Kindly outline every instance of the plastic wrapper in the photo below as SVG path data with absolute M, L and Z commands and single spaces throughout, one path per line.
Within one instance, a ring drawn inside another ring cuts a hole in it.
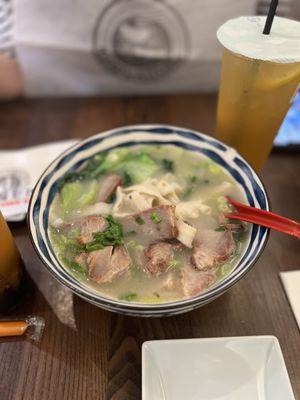
M 13 337 L 22 337 L 22 339 L 29 339 L 33 341 L 39 342 L 41 340 L 44 329 L 45 323 L 44 318 L 37 316 L 28 316 L 20 318 L 14 318 L 4 319 L 0 320 L 0 339 L 2 340 L 6 338 Z

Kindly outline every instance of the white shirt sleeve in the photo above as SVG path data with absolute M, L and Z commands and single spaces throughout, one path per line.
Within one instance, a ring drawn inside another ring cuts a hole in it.
M 5 53 L 10 56 L 14 56 L 13 30 L 13 15 L 12 2 L 9 0 L 0 0 L 0 53 Z

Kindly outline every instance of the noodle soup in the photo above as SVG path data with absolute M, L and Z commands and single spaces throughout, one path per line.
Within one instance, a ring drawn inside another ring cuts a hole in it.
M 246 201 L 237 184 L 224 169 L 203 155 L 170 145 L 152 146 L 146 145 L 116 149 L 95 155 L 78 170 L 67 174 L 61 180 L 59 189 L 51 206 L 49 218 L 50 238 L 57 257 L 71 274 L 102 295 L 124 301 L 143 303 L 161 303 L 195 296 L 206 290 L 231 272 L 242 255 L 249 236 L 247 225 L 227 220 L 223 214 L 231 211 L 226 195 L 241 201 Z

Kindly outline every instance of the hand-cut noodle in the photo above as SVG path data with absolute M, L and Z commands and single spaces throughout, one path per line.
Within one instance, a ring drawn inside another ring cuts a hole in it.
M 173 175 L 167 174 L 161 179 L 157 179 L 155 178 L 146 180 L 144 183 L 135 185 L 125 188 L 117 187 L 116 200 L 113 209 L 113 215 L 117 217 L 124 217 L 147 209 L 159 205 L 167 205 L 176 204 L 180 201 L 178 194 L 182 192 L 182 187 L 177 183 L 171 180 Z
M 124 189 L 118 186 L 116 193 L 116 200 L 112 210 L 113 215 L 116 217 L 123 217 L 134 214 L 152 207 L 153 202 L 155 198 L 155 196 L 147 194 L 141 193 L 135 190 L 126 193 Z
M 178 234 L 177 239 L 187 247 L 192 248 L 193 241 L 196 235 L 197 231 L 198 230 L 194 227 L 185 222 L 180 218 L 178 218 L 177 221 Z

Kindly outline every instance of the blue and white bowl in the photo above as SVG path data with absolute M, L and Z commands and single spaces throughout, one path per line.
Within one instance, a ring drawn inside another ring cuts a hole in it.
M 233 149 L 210 137 L 195 131 L 166 125 L 135 125 L 114 129 L 91 137 L 77 144 L 65 152 L 49 165 L 37 183 L 32 193 L 28 213 L 28 222 L 33 244 L 38 254 L 46 267 L 60 282 L 68 287 L 78 295 L 93 304 L 108 310 L 131 315 L 146 316 L 167 316 L 187 312 L 210 302 L 225 292 L 249 271 L 259 257 L 268 239 L 268 228 L 252 225 L 250 239 L 239 262 L 231 273 L 224 279 L 214 285 L 205 292 L 191 298 L 159 304 L 137 304 L 104 297 L 83 283 L 77 280 L 65 269 L 56 256 L 49 238 L 48 229 L 49 210 L 58 188 L 58 182 L 65 173 L 78 168 L 90 157 L 102 151 L 106 151 L 117 147 L 132 146 L 138 144 L 171 144 L 203 154 L 227 170 L 237 183 L 247 198 L 249 205 L 269 211 L 269 203 L 263 184 L 251 166 Z

